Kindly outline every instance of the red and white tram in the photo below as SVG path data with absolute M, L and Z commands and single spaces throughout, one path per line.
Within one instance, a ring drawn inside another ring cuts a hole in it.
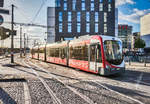
M 39 48 L 35 47 L 32 50 L 32 58 L 34 58 L 42 60 L 48 62 L 59 64 L 75 68 L 83 70 L 89 72 L 96 73 L 102 75 L 122 74 L 123 73 L 125 72 L 125 63 L 123 59 L 122 47 L 122 43 L 121 40 L 115 37 L 107 36 L 94 35 L 92 36 L 82 36 L 77 39 L 76 39 L 69 41 L 65 41 L 52 44 L 50 44 L 39 46 Z

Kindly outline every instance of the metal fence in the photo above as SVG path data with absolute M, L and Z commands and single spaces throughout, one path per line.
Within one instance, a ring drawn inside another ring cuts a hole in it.
M 125 62 L 129 62 L 130 65 L 131 63 L 132 62 L 144 63 L 144 65 L 145 67 L 147 63 L 150 63 L 150 54 L 134 53 L 130 54 L 125 54 L 124 57 Z

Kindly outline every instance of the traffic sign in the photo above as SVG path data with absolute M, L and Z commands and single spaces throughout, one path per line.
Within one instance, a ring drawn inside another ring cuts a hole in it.
M 4 21 L 3 17 L 0 15 L 0 24 L 1 26 Z
M 9 15 L 9 10 L 3 9 L 0 8 L 0 13 Z

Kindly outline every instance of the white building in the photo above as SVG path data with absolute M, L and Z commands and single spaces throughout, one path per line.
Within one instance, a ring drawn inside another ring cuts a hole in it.
M 147 14 L 142 17 L 141 17 L 140 22 L 141 28 L 140 26 L 141 32 L 141 38 L 145 41 L 146 45 L 146 48 L 150 48 L 150 13 L 148 14 Z

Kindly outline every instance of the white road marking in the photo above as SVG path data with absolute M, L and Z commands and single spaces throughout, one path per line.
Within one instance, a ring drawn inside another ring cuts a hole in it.
M 40 77 L 38 73 L 29 65 L 24 62 L 24 64 L 30 68 L 31 70 L 32 68 L 33 73 L 35 73 L 38 78 L 39 80 L 40 78 L 40 80 L 43 84 L 49 93 L 52 97 L 54 101 L 55 104 L 63 104 L 61 102 L 57 97 L 53 91 L 52 91 L 44 80 L 44 79 Z
M 143 73 L 141 73 L 137 81 L 136 87 L 136 91 L 137 90 L 141 81 L 143 77 Z
M 23 82 L 24 90 L 24 95 L 25 99 L 24 97 L 25 103 L 26 104 L 31 104 L 31 98 L 29 90 L 27 83 L 28 82 Z

